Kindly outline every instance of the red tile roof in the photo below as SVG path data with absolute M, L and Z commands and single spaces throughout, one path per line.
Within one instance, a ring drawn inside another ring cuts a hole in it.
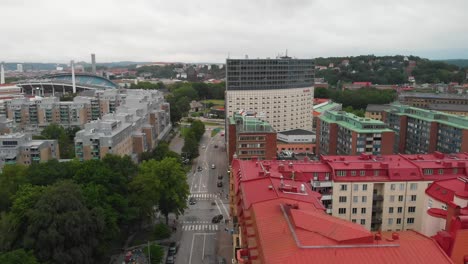
M 252 205 L 254 213 L 256 234 L 259 240 L 256 254 L 263 257 L 263 263 L 349 263 L 373 264 L 382 263 L 452 263 L 448 257 L 433 240 L 413 231 L 406 231 L 398 233 L 400 239 L 394 240 L 391 233 L 382 233 L 382 240 L 376 240 L 371 232 L 364 230 L 359 226 L 325 214 L 302 202 L 298 202 L 298 209 L 290 209 L 290 215 L 284 211 L 285 204 L 292 201 L 281 198 L 262 202 Z
M 426 190 L 426 194 L 433 198 L 446 203 L 453 202 L 454 200 L 454 195 L 461 199 L 468 200 L 468 178 L 461 178 L 442 180 L 436 181 L 431 184 Z M 460 205 L 463 206 L 465 205 Z

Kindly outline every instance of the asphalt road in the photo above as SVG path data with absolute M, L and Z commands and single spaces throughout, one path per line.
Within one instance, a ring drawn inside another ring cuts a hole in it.
M 226 226 L 224 220 L 229 218 L 229 203 L 226 195 L 228 191 L 227 162 L 226 149 L 223 138 L 219 132 L 215 137 L 211 137 L 211 129 L 207 125 L 207 129 L 200 143 L 199 157 L 193 163 L 192 171 L 187 175 L 191 193 L 190 197 L 194 197 L 197 201 L 195 205 L 190 205 L 183 216 L 179 217 L 179 227 L 182 232 L 179 248 L 176 258 L 176 264 L 196 264 L 217 263 L 218 258 L 217 253 L 219 246 L 218 236 L 220 232 L 225 232 Z M 169 146 L 172 150 L 177 151 L 181 146 L 180 142 L 181 138 L 176 136 Z M 219 214 L 223 214 L 223 220 L 219 223 L 212 223 L 212 218 Z M 223 188 L 217 187 L 218 175 L 222 175 Z M 203 169 L 200 171 L 196 170 L 199 165 Z M 213 163 L 215 166 L 214 170 L 212 167 Z

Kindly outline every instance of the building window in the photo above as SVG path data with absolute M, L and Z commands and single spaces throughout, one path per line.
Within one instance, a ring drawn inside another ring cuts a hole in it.
M 362 203 L 366 203 L 367 201 L 367 196 L 362 196 Z
M 410 201 L 416 201 L 417 197 L 416 195 L 411 195 L 410 197 Z
M 428 202 L 428 209 L 432 208 L 433 204 L 433 203 L 432 199 L 429 199 Z
M 441 207 L 443 210 L 447 210 L 447 205 L 446 204 L 442 204 Z
M 374 172 L 374 176 L 379 176 L 379 170 L 375 170 Z
M 407 218 L 407 224 L 413 224 L 414 222 L 414 218 Z
M 416 211 L 416 207 L 415 206 L 412 206 L 408 207 L 408 212 L 410 213 L 414 213 Z
M 423 174 L 426 175 L 432 175 L 433 173 L 433 169 L 423 169 Z
M 367 191 L 367 184 L 363 184 L 362 186 L 362 190 L 365 191 Z
M 397 224 L 401 224 L 401 218 L 397 218 L 396 223 Z
M 356 191 L 360 190 L 359 189 L 359 185 L 358 184 L 354 184 L 353 186 L 353 190 Z
M 366 208 L 361 208 L 361 214 L 366 214 Z
M 339 170 L 335 173 L 337 173 L 337 176 L 346 176 L 346 171 L 343 170 Z
M 347 197 L 345 196 L 340 196 L 339 199 L 340 204 L 341 203 L 345 203 L 347 201 Z
M 346 208 L 339 208 L 338 213 L 341 214 L 346 214 Z
M 458 168 L 453 168 L 453 174 L 458 174 Z
M 358 203 L 358 196 L 353 196 L 353 203 Z
M 352 208 L 352 214 L 357 214 L 357 208 Z
M 341 186 L 340 184 L 340 190 L 343 191 L 347 191 L 347 185 L 342 184 Z
M 406 190 L 405 189 L 405 184 L 404 183 L 400 183 L 400 189 L 399 187 L 400 191 Z
M 402 213 L 403 209 L 402 207 L 398 207 L 397 209 L 397 213 Z
M 360 221 L 361 225 L 365 225 L 365 219 L 361 219 Z
M 325 180 L 328 181 L 330 176 L 330 174 L 331 173 L 327 172 L 325 174 Z
M 391 215 L 394 211 L 394 208 L 393 207 L 389 207 L 389 212 Z
M 366 174 L 367 173 L 363 170 L 360 171 L 360 176 L 365 176 Z
M 393 218 L 389 218 L 388 221 L 388 225 L 392 225 L 393 223 Z
M 356 171 L 351 171 L 351 176 L 356 176 Z
M 356 223 L 356 219 L 352 219 L 352 221 L 351 219 L 352 223 Z
M 396 185 L 395 184 L 391 184 L 390 187 L 391 190 L 396 190 Z
M 403 201 L 403 195 L 399 195 L 398 197 L 398 201 L 401 202 Z
M 438 169 L 438 174 L 440 175 L 444 174 L 444 169 Z
M 410 190 L 417 190 L 417 183 L 411 183 L 410 186 Z
M 391 195 L 389 199 L 391 201 L 389 202 L 394 202 L 395 200 L 395 196 L 393 195 Z
M 314 172 L 313 175 L 314 180 L 318 180 L 318 173 L 316 172 Z

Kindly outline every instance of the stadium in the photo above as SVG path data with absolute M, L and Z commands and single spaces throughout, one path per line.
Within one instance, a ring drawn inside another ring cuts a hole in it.
M 44 78 L 38 79 L 33 79 L 17 83 L 18 86 L 21 87 L 24 94 L 37 95 L 53 95 L 58 94 L 77 93 L 88 90 L 118 89 L 118 85 L 106 78 L 88 73 L 75 73 L 75 85 L 76 91 L 74 91 L 72 73 L 66 73 L 62 74 L 58 74 L 45 76 Z

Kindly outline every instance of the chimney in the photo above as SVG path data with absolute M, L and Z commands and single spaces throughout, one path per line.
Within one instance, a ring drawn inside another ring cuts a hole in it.
M 91 54 L 92 70 L 92 74 L 96 74 L 96 65 L 95 54 L 93 54 L 95 53 Z
M 5 77 L 4 66 L 4 62 L 2 62 L 0 67 L 1 75 L 0 80 L 0 84 L 5 84 Z
M 72 78 L 72 82 L 73 92 L 75 95 L 76 91 L 76 82 L 75 77 L 74 64 L 74 60 L 71 60 L 71 64 Z

